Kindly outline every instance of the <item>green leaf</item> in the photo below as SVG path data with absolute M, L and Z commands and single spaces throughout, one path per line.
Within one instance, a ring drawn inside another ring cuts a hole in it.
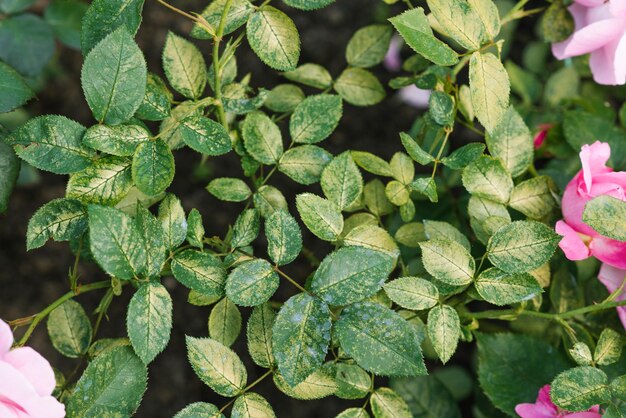
M 260 221 L 258 211 L 255 209 L 247 209 L 241 213 L 237 219 L 233 228 L 233 232 L 230 244 L 232 248 L 243 247 L 247 246 L 255 240 L 259 233 L 260 225 Z
M 44 245 L 47 240 L 51 238 L 57 241 L 69 241 L 81 237 L 87 227 L 87 216 L 85 208 L 83 204 L 77 200 L 60 198 L 50 201 L 36 211 L 30 220 L 28 225 L 27 236 L 27 250 L 38 248 Z
M 321 366 L 327 352 L 330 341 L 331 313 L 327 305 L 323 302 L 305 293 L 301 293 L 292 297 L 285 302 L 277 315 L 273 326 L 272 337 L 273 352 L 281 375 L 290 386 L 295 386 L 302 382 Z
M 150 141 L 150 133 L 145 129 L 137 125 L 126 125 L 110 126 L 97 124 L 91 127 L 87 130 L 82 140 L 83 144 L 96 150 L 109 154 L 119 156 L 132 156 L 135 152 L 135 150 L 141 143 Z
M 207 186 L 207 191 L 217 198 L 221 200 L 232 202 L 239 202 L 247 200 L 252 193 L 249 187 L 243 180 L 236 178 L 225 178 L 218 178 L 211 181 Z
M 495 4 L 490 0 L 476 0 L 472 1 L 454 0 L 429 0 L 428 5 L 436 22 L 441 26 L 442 32 L 451 37 L 464 48 L 471 51 L 479 49 L 484 44 L 490 41 L 492 42 L 498 34 L 500 30 L 500 21 L 498 11 Z
M 427 323 L 428 327 L 428 335 L 435 351 L 444 364 L 450 359 L 456 350 L 461 333 L 459 317 L 455 309 L 447 305 L 441 305 L 433 308 L 429 311 Z
M 276 314 L 269 304 L 267 303 L 254 308 L 249 318 L 247 326 L 247 342 L 248 350 L 253 361 L 258 365 L 265 368 L 269 368 L 276 363 L 272 350 L 272 328 L 275 320 Z
M 178 412 L 173 418 L 196 418 L 200 416 L 207 418 L 224 418 L 224 415 L 219 412 L 219 408 L 213 404 L 202 402 L 196 402 L 186 406 L 186 407 Z
M 436 305 L 439 301 L 439 293 L 437 287 L 428 281 L 418 277 L 401 277 L 385 284 L 384 287 L 386 293 L 393 302 L 404 308 L 412 310 L 423 310 L 428 309 Z
M 336 363 L 334 368 L 335 372 L 334 376 L 337 384 L 336 396 L 342 399 L 361 399 L 368 395 L 372 387 L 371 377 L 368 373 L 356 364 Z
M 286 14 L 275 8 L 270 6 L 264 6 L 259 9 L 249 18 L 246 29 L 247 38 L 250 45 L 253 50 L 262 61 L 273 69 L 284 71 L 292 70 L 296 68 L 300 54 L 300 41 L 298 31 L 294 23 Z
M 460 418 L 461 416 L 457 402 L 447 388 L 436 376 L 420 376 L 408 378 L 392 378 L 390 381 L 390 387 L 404 399 L 413 415 L 422 418 Z
M 150 278 L 159 277 L 166 260 L 166 255 L 167 249 L 165 245 L 165 233 L 161 224 L 157 218 L 147 209 L 140 204 L 137 204 L 135 222 L 140 233 L 143 237 L 146 245 L 146 254 L 147 258 L 145 276 Z
M 193 208 L 188 215 L 187 220 L 188 229 L 187 230 L 187 241 L 193 246 L 202 249 L 204 245 L 203 240 L 205 233 L 202 217 L 199 211 L 195 208 Z
M 293 70 L 283 73 L 283 76 L 292 81 L 311 87 L 322 90 L 324 90 L 331 87 L 333 81 L 331 76 L 325 68 L 317 64 L 310 63 L 306 63 Z
M 419 243 L 423 241 L 427 240 L 424 230 L 424 225 L 419 222 L 412 222 L 407 224 L 402 225 L 396 232 L 394 237 L 397 242 L 403 245 L 411 248 L 415 248 L 419 247 Z
M 20 12 L 27 9 L 29 7 L 36 1 L 34 0 L 0 0 L 0 10 L 2 13 L 9 14 Z
M 195 372 L 201 380 L 218 394 L 227 397 L 235 397 L 245 386 L 247 378 L 247 372 L 244 365 L 235 352 L 218 342 L 209 338 L 197 338 L 186 336 L 187 351 L 189 360 Z
M 114 208 L 94 205 L 90 205 L 88 209 L 91 252 L 98 263 L 108 274 L 123 280 L 129 280 L 141 273 L 146 264 L 146 254 L 144 240 L 136 225 L 128 215 Z
M 446 44 L 435 37 L 422 7 L 418 7 L 407 11 L 402 14 L 389 19 L 389 20 L 409 46 L 416 52 L 428 60 L 440 66 L 449 66 L 458 63 L 458 54 Z
M 162 139 L 169 145 L 171 149 L 175 150 L 183 147 L 185 143 L 182 134 L 182 121 L 191 116 L 201 116 L 202 114 L 197 103 L 193 101 L 184 101 L 172 109 L 170 115 L 163 119 L 160 125 L 159 131 Z
M 175 163 L 173 155 L 169 147 L 161 138 L 155 140 L 142 143 L 138 146 L 133 157 L 132 168 L 132 177 L 135 184 L 140 191 L 150 196 L 156 195 L 165 191 L 173 181 L 175 173 Z
M 592 361 L 592 357 L 591 352 L 589 347 L 586 343 L 578 341 L 568 351 L 572 359 L 579 365 L 587 365 L 585 366 L 591 365 Z
M 239 306 L 256 306 L 268 301 L 278 288 L 280 281 L 278 275 L 268 261 L 261 259 L 257 259 L 240 263 L 230 274 L 227 279 L 225 289 L 227 297 Z
M 67 418 L 95 417 L 129 417 L 133 415 L 140 403 L 147 386 L 147 371 L 146 367 L 129 346 L 118 346 L 104 351 L 92 361 L 89 364 L 67 400 Z
M 620 359 L 623 350 L 624 340 L 622 336 L 617 332 L 609 328 L 605 328 L 601 333 L 596 346 L 593 356 L 593 360 L 598 364 L 603 366 L 612 364 L 616 362 Z
M 233 405 L 231 413 L 231 418 L 275 418 L 276 416 L 271 406 L 266 399 L 257 393 L 247 392 L 238 397 Z
M 172 32 L 168 32 L 162 56 L 163 69 L 168 80 L 173 88 L 187 98 L 197 99 L 201 96 L 205 88 L 207 80 L 207 68 L 203 56 L 196 46 L 190 42 Z
M 255 208 L 259 211 L 262 217 L 267 217 L 277 210 L 287 210 L 288 208 L 286 200 L 281 191 L 274 187 L 267 185 L 262 185 L 254 195 L 253 198 Z
M 35 95 L 34 91 L 29 87 L 21 76 L 11 67 L 3 62 L 0 61 L 0 89 L 3 93 L 0 97 L 0 113 L 8 112 L 23 105 Z
M 55 349 L 65 356 L 72 358 L 77 358 L 86 353 L 92 340 L 93 330 L 89 318 L 80 304 L 73 300 L 67 300 L 51 312 L 48 318 L 47 325 L 48 333 Z
M 473 162 L 482 155 L 485 148 L 485 145 L 481 143 L 471 143 L 457 149 L 449 155 L 445 157 L 441 160 L 442 164 L 454 170 L 459 170 L 464 168 Z
M 571 110 L 564 113 L 563 124 L 563 132 L 566 140 L 575 150 L 579 150 L 585 144 L 590 144 L 594 142 L 597 135 L 601 132 L 603 142 L 608 142 L 612 151 L 612 155 L 609 161 L 615 167 L 623 167 L 626 163 L 626 133 L 612 122 L 601 116 L 580 110 Z M 565 82 L 568 86 L 572 82 Z M 578 98 L 578 92 L 574 95 Z M 575 72 L 573 68 L 568 69 Z
M 608 195 L 602 195 L 591 200 L 586 204 L 583 214 L 583 222 L 590 226 L 596 231 L 602 235 L 620 241 L 626 241 L 626 202 Z
M 174 277 L 181 283 L 187 287 L 205 295 L 222 296 L 224 293 L 224 287 L 226 280 L 226 271 L 219 259 L 210 254 L 194 250 L 184 250 L 173 257 L 171 267 Z
M 213 34 L 209 32 L 201 25 L 196 23 L 191 31 L 190 35 L 195 38 L 200 39 L 211 39 L 212 35 L 217 32 L 225 6 L 229 2 L 226 0 L 216 0 L 212 2 L 202 11 L 201 16 L 213 31 Z M 226 15 L 223 30 L 223 35 L 227 35 L 233 32 L 247 22 L 249 16 L 254 12 L 254 6 L 247 0 L 231 0 L 230 7 Z
M 393 177 L 393 173 L 390 166 L 386 161 L 379 157 L 375 155 L 368 152 L 360 151 L 351 151 L 351 155 L 356 164 L 365 170 L 369 172 L 380 176 Z
M 374 295 L 380 288 L 391 272 L 393 267 L 391 258 L 384 253 L 363 247 L 352 246 L 341 248 L 332 253 L 322 261 L 311 282 L 311 291 L 331 305 L 348 305 Z
M 390 167 L 394 178 L 398 181 L 404 185 L 410 184 L 413 180 L 415 176 L 415 168 L 413 162 L 409 156 L 402 152 L 396 152 L 392 157 L 390 161 Z
M 95 203 L 105 205 L 114 205 L 121 201 L 125 195 L 129 192 L 133 184 L 131 172 L 131 161 L 126 158 L 111 156 L 107 156 L 98 160 L 92 165 L 81 171 L 72 175 L 67 183 L 66 197 L 69 198 L 77 199 L 84 203 Z
M 413 190 L 427 197 L 430 201 L 434 203 L 438 202 L 437 185 L 432 177 L 419 177 L 412 182 L 409 186 L 411 190 Z
M 22 159 L 37 168 L 59 174 L 67 174 L 77 172 L 89 166 L 95 155 L 94 151 L 82 145 L 81 141 L 85 131 L 84 126 L 62 116 L 48 115 L 32 119 L 24 125 L 13 132 L 6 138 L 6 142 L 14 147 L 16 154 Z
M 466 236 L 459 231 L 456 227 L 446 222 L 427 220 L 423 220 L 424 228 L 424 233 L 429 240 L 442 238 L 454 241 L 460 244 L 469 251 L 471 251 L 471 246 L 469 241 Z
M 367 412 L 367 411 L 359 407 L 359 408 L 353 407 L 355 408 L 349 408 L 343 411 L 334 418 L 370 418 L 370 416 Z
M 364 369 L 382 376 L 406 376 L 423 375 L 427 373 L 423 360 L 418 336 L 415 328 L 393 311 L 380 305 L 369 302 L 361 302 L 349 306 L 342 311 L 340 319 L 335 324 L 337 335 L 342 348 Z
M 201 116 L 190 116 L 181 121 L 180 131 L 183 141 L 192 149 L 203 154 L 211 156 L 218 156 L 228 153 L 232 148 L 232 142 L 230 136 L 224 126 L 208 118 Z
M 477 333 L 478 347 L 478 376 L 480 384 L 484 392 L 494 405 L 511 416 L 515 415 L 514 408 L 521 403 L 530 403 L 534 402 L 541 387 L 548 383 L 560 372 L 570 367 L 562 353 L 543 340 L 536 339 L 525 335 L 501 333 L 497 334 L 483 334 Z
M 507 204 L 514 185 L 511 176 L 500 161 L 489 156 L 481 156 L 463 170 L 462 180 L 465 188 L 473 195 L 486 198 L 497 202 Z
M 542 288 L 534 277 L 528 273 L 512 274 L 507 273 L 495 268 L 491 268 L 482 272 L 476 280 L 475 285 L 476 289 L 482 298 L 491 303 L 501 306 L 528 300 L 542 292 Z
M 26 13 L 13 16 L 5 17 L 0 24 L 0 59 L 26 77 L 37 77 L 42 73 L 55 51 L 54 35 L 50 26 L 38 16 L 30 13 Z
M 395 209 L 391 202 L 387 199 L 386 194 L 385 187 L 379 179 L 375 179 L 365 184 L 363 199 L 366 206 L 373 215 L 380 217 L 392 213 Z
M 246 151 L 257 161 L 263 164 L 270 165 L 276 164 L 280 159 L 283 153 L 282 135 L 278 127 L 268 116 L 261 112 L 254 112 L 247 115 L 242 127 L 242 134 Z
M 566 40 L 574 31 L 575 27 L 574 20 L 571 13 L 568 10 L 566 6 L 560 3 L 554 3 L 549 6 L 542 16 L 541 25 L 543 39 L 547 42 L 554 43 Z
M 440 125 L 449 127 L 453 125 L 455 114 L 455 102 L 453 97 L 443 92 L 435 91 L 431 93 L 429 100 L 429 113 L 435 123 Z
M 528 218 L 537 220 L 546 219 L 558 205 L 555 199 L 556 186 L 551 178 L 547 176 L 539 176 L 521 182 L 514 187 L 509 202 L 509 206 L 527 216 Z
M 386 95 L 385 89 L 376 76 L 367 70 L 359 68 L 346 68 L 336 81 L 333 86 L 335 90 L 344 100 L 353 105 L 358 106 L 369 106 L 374 105 L 382 101 Z
M 128 335 L 135 352 L 145 364 L 149 364 L 168 344 L 172 325 L 172 300 L 166 288 L 159 283 L 150 282 L 143 285 L 136 291 L 131 300 L 128 307 L 126 322 Z
M 594 405 L 606 403 L 610 398 L 610 394 L 607 375 L 597 368 L 586 366 L 582 366 L 567 370 L 558 375 L 551 383 L 550 397 L 556 406 L 568 411 L 585 411 L 594 406 Z
M 340 97 L 336 95 L 324 94 L 311 96 L 302 101 L 295 109 L 290 118 L 289 127 L 291 137 L 294 142 L 299 143 L 314 144 L 322 141 L 331 135 L 338 125 L 342 115 L 342 101 Z
M 293 398 L 303 400 L 320 399 L 334 394 L 337 389 L 337 385 L 333 378 L 326 372 L 321 370 L 317 370 L 310 375 L 301 383 L 293 387 L 288 384 L 280 373 L 275 372 L 273 378 L 276 387 L 282 392 Z
M 468 205 L 468 213 L 470 217 L 470 223 L 473 230 L 477 237 L 483 244 L 487 244 L 488 240 L 495 231 L 488 229 L 489 221 L 499 220 L 502 225 L 510 223 L 511 221 L 510 215 L 505 206 L 501 204 L 488 199 L 481 198 L 476 196 L 471 196 Z
M 266 218 L 265 227 L 265 232 L 268 247 L 267 251 L 270 258 L 279 266 L 288 264 L 295 260 L 302 250 L 302 236 L 300 228 L 295 219 L 287 212 L 283 210 L 278 210 Z
M 289 6 L 302 10 L 311 10 L 320 9 L 329 5 L 336 0 L 283 0 L 283 2 Z
M 173 100 L 173 96 L 161 78 L 152 73 L 148 73 L 145 96 L 141 104 L 136 113 L 136 117 L 144 120 L 159 121 L 164 119 L 170 115 L 171 109 L 171 103 Z
M 0 178 L 0 213 L 3 213 L 8 207 L 10 197 L 19 175 L 21 164 L 13 149 L 6 143 L 0 139 L 0 170 L 4 175 Z M 2 135 L 2 128 L 0 128 L 0 138 Z
M 242 316 L 237 306 L 228 298 L 224 298 L 216 304 L 211 311 L 208 323 L 209 334 L 212 339 L 228 347 L 232 345 L 236 340 L 241 330 L 242 322 Z
M 403 398 L 391 389 L 386 387 L 382 387 L 375 389 L 370 399 L 372 412 L 375 418 L 385 418 L 389 417 L 400 418 L 413 418 L 413 415 Z
M 109 35 L 97 44 L 86 57 L 81 73 L 81 81 L 86 100 L 94 116 L 98 121 L 113 125 L 123 123 L 132 117 L 143 101 L 146 89 L 147 75 L 146 63 L 141 51 L 131 36 L 125 28 L 121 27 Z
M 351 155 L 350 151 L 346 151 L 337 156 L 327 165 L 322 173 L 320 183 L 325 195 L 330 201 L 334 203 L 342 210 L 357 202 L 363 192 L 363 180 L 360 172 Z
M 44 11 L 44 17 L 46 21 L 51 27 L 56 37 L 64 44 L 76 50 L 81 50 L 80 40 L 82 24 L 82 20 L 88 8 L 87 4 L 78 0 L 53 0 Z
M 303 193 L 296 196 L 296 206 L 302 220 L 306 226 L 314 235 L 323 240 L 328 241 L 336 241 L 340 235 L 343 228 L 343 217 L 338 207 L 333 203 L 325 199 L 310 193 Z
M 469 71 L 471 98 L 472 104 L 478 119 L 490 134 L 500 122 L 509 106 L 510 83 L 506 70 L 498 58 L 491 53 L 485 52 L 475 52 L 471 55 Z
M 457 242 L 442 238 L 435 239 L 420 243 L 420 247 L 422 251 L 422 260 L 425 268 L 431 275 L 449 285 L 458 286 L 469 284 L 472 280 L 475 270 L 475 261 L 467 249 Z
M 254 111 L 260 108 L 263 104 L 268 94 L 268 91 L 259 87 L 257 96 L 252 97 L 251 91 L 252 89 L 247 85 L 234 82 L 223 87 L 222 101 L 225 111 L 231 113 L 238 115 L 243 115 Z
M 400 138 L 403 145 L 410 157 L 421 165 L 426 165 L 430 163 L 436 161 L 434 157 L 422 149 L 418 143 L 410 136 L 402 131 L 400 134 Z
M 124 27 L 128 33 L 132 35 L 136 34 L 141 22 L 144 0 L 94 0 L 88 9 L 82 21 L 81 38 L 81 45 L 83 54 L 87 54 L 97 44 L 109 34 L 120 27 Z
M 187 222 L 186 222 L 184 210 L 180 201 L 177 197 L 171 194 L 167 194 L 160 204 L 158 211 L 158 220 L 160 221 L 165 233 L 164 236 L 165 245 L 171 250 L 177 247 L 184 242 L 187 232 Z
M 558 234 L 544 224 L 533 221 L 516 221 L 501 228 L 490 238 L 487 248 L 488 256 L 493 265 L 506 272 L 513 273 L 521 273 L 533 270 L 546 263 L 552 256 L 561 238 Z
M 489 151 L 492 156 L 501 160 L 505 168 L 510 172 L 514 178 L 524 173 L 533 161 L 533 145 L 530 131 L 522 118 L 512 105 L 510 106 L 501 119 L 495 126 L 490 134 L 486 135 L 486 141 Z
M 351 38 L 346 47 L 346 59 L 349 65 L 356 67 L 366 68 L 371 67 L 382 62 L 389 48 L 390 42 L 394 31 L 392 27 L 388 25 L 379 25 L 367 26 L 358 30 Z
M 385 229 L 376 225 L 368 224 L 353 227 L 345 236 L 343 242 L 344 246 L 354 246 L 367 248 L 387 255 L 394 267 L 397 260 L 400 255 L 400 251 L 397 245 L 389 233 Z

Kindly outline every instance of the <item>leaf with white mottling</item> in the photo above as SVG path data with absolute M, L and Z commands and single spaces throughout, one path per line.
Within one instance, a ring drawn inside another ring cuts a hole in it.
M 275 311 L 271 307 L 267 302 L 254 308 L 249 318 L 247 325 L 247 342 L 248 350 L 253 361 L 258 365 L 265 368 L 269 368 L 276 363 L 275 361 L 272 349 L 272 330 L 276 315 Z
M 297 143 L 304 143 L 311 144 L 320 142 L 329 137 L 338 125 L 342 115 L 342 101 L 340 97 L 336 95 L 324 94 L 311 96 L 302 101 L 295 109 L 290 118 L 289 127 L 292 139 Z
M 226 280 L 226 271 L 221 261 L 211 254 L 193 250 L 185 250 L 175 255 L 172 261 L 171 269 L 175 278 L 184 285 L 189 288 L 206 295 L 222 296 L 224 293 L 224 287 Z
M 172 194 L 167 194 L 160 204 L 158 212 L 158 218 L 162 225 L 165 232 L 165 244 L 170 249 L 174 249 L 185 241 L 187 230 L 187 223 L 184 210 L 180 201 L 177 197 Z
M 444 364 L 449 360 L 456 350 L 461 331 L 459 317 L 455 309 L 447 305 L 433 307 L 429 312 L 427 323 L 428 327 L 428 335 L 433 346 L 439 357 Z
M 241 330 L 242 322 L 242 316 L 237 306 L 228 298 L 224 298 L 216 304 L 215 304 L 209 316 L 208 327 L 210 337 L 215 340 L 228 347 L 232 345 L 236 340 Z
M 49 336 L 54 347 L 62 354 L 67 357 L 73 358 L 77 358 L 86 353 L 92 340 L 93 330 L 89 319 L 82 306 L 77 302 L 73 300 L 68 300 L 53 310 L 48 317 L 47 326 Z
M 443 238 L 440 238 L 420 243 L 422 251 L 422 260 L 427 271 L 436 278 L 450 285 L 459 286 L 469 284 L 473 277 L 475 269 L 475 261 L 467 249 L 457 242 Z
M 534 277 L 528 273 L 512 274 L 504 272 L 496 268 L 491 268 L 482 272 L 476 280 L 475 285 L 477 291 L 485 300 L 499 306 L 506 305 L 527 300 L 542 292 L 542 288 Z
M 231 418 L 276 418 L 275 414 L 271 406 L 266 399 L 257 393 L 247 392 L 236 399 L 231 412 Z
M 375 418 L 413 418 L 413 415 L 403 398 L 390 388 L 384 387 L 376 389 L 372 394 L 370 401 L 373 414 Z
M 139 144 L 149 141 L 150 133 L 142 127 L 137 125 L 123 125 L 111 126 L 98 124 L 91 127 L 86 131 L 82 140 L 83 144 L 99 151 L 118 156 L 132 156 L 135 152 L 135 150 Z
M 509 105 L 510 83 L 506 70 L 498 58 L 497 58 L 490 52 L 473 52 L 470 60 L 469 71 L 471 99 L 476 115 L 478 119 L 488 132 L 492 132 L 496 127 L 504 115 Z
M 488 156 L 481 156 L 463 170 L 462 181 L 464 186 L 470 194 L 489 199 L 497 202 L 507 204 L 514 186 L 510 175 L 500 161 Z
M 268 116 L 261 112 L 253 112 L 246 116 L 242 128 L 242 133 L 245 149 L 254 159 L 263 164 L 270 165 L 276 164 L 283 153 L 282 135 L 278 127 Z
M 282 155 L 278 164 L 278 170 L 300 184 L 309 185 L 320 181 L 321 176 L 325 167 L 332 161 L 332 155 L 324 149 L 315 145 L 306 144 L 291 148 Z
M 195 45 L 183 38 L 171 32 L 168 32 L 162 56 L 163 66 L 166 76 L 173 88 L 187 98 L 196 98 L 200 97 L 205 87 L 207 80 L 207 70 L 205 61 L 201 53 Z
M 294 23 L 285 13 L 271 6 L 264 6 L 259 9 L 249 18 L 246 29 L 248 42 L 253 50 L 262 61 L 269 66 L 277 70 L 286 71 L 295 69 L 299 60 L 300 52 L 300 41 L 298 31 Z
M 192 149 L 203 154 L 211 156 L 218 156 L 228 153 L 232 148 L 232 144 L 230 136 L 224 126 L 211 119 L 198 115 L 185 118 L 180 125 L 180 132 L 184 142 Z
M 278 265 L 283 265 L 288 264 L 295 260 L 302 249 L 302 236 L 300 228 L 296 221 L 288 212 L 281 210 L 277 210 L 266 219 L 265 226 L 265 233 L 268 244 L 268 254 L 272 260 Z
M 87 216 L 85 207 L 81 202 L 71 199 L 56 199 L 47 203 L 36 211 L 30 220 L 28 225 L 27 234 L 27 250 L 38 248 L 44 245 L 50 237 L 56 241 L 67 241 L 79 238 L 87 228 Z
M 335 204 L 342 210 L 348 207 L 357 201 L 363 192 L 363 181 L 362 176 L 349 151 L 345 152 L 337 156 L 327 165 L 322 173 L 320 183 L 326 197 Z
M 255 306 L 263 303 L 270 299 L 277 289 L 279 285 L 279 278 L 273 267 L 268 261 L 261 259 L 257 259 L 241 263 L 231 272 L 227 279 L 225 288 L 227 297 L 239 306 Z
M 384 287 L 386 293 L 393 302 L 404 308 L 412 310 L 424 310 L 435 306 L 439 301 L 439 292 L 436 286 L 424 279 L 417 277 L 401 277 L 385 284 Z
M 304 223 L 311 232 L 319 238 L 328 241 L 335 241 L 340 235 L 343 228 L 343 217 L 339 209 L 334 203 L 313 194 L 308 193 L 304 193 L 296 196 L 296 207 Z
M 173 181 L 175 174 L 175 164 L 174 157 L 169 147 L 161 138 L 155 140 L 142 143 L 138 146 L 133 157 L 132 168 L 132 177 L 135 184 L 138 189 L 150 196 L 158 195 L 166 190 Z

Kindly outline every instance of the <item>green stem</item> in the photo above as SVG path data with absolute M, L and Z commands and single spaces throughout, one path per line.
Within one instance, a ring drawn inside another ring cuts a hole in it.
M 452 128 L 445 128 L 445 136 L 434 162 L 431 178 L 435 179 L 434 178 L 439 163 L 445 147 L 448 141 L 450 135 L 452 131 Z
M 219 51 L 228 12 L 232 4 L 232 0 L 227 0 L 223 10 L 217 32 L 214 38 L 213 53 L 212 57 L 214 72 L 214 82 L 216 103 L 218 114 L 218 118 L 220 122 L 226 129 L 228 132 L 228 123 L 226 117 L 226 115 L 222 101 L 221 82 L 222 71 L 221 71 Z
M 472 319 L 489 319 L 514 320 L 521 316 L 530 316 L 557 321 L 566 319 L 592 312 L 595 312 L 610 309 L 622 306 L 626 306 L 626 300 L 616 302 L 608 302 L 584 307 L 561 313 L 549 313 L 515 309 L 497 310 L 490 310 L 479 312 L 469 314 Z
M 17 346 L 23 346 L 27 341 L 39 323 L 44 319 L 55 309 L 68 300 L 72 299 L 80 294 L 109 287 L 111 283 L 110 280 L 106 280 L 77 287 L 75 290 L 72 290 L 61 297 L 33 317 L 29 327 L 23 336 L 17 344 Z

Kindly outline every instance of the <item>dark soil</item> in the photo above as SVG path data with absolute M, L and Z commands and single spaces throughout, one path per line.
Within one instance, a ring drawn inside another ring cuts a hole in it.
M 68 290 L 67 272 L 75 259 L 66 243 L 49 242 L 43 248 L 26 253 L 25 236 L 28 220 L 41 205 L 64 194 L 65 177 L 42 173 L 41 181 L 35 185 L 18 187 L 13 196 L 8 210 L 0 220 L 0 318 L 10 320 L 36 313 Z M 170 417 L 190 402 L 207 401 L 222 406 L 228 401 L 216 395 L 196 377 L 187 361 L 184 335 L 206 336 L 209 307 L 194 307 L 186 303 L 187 291 L 171 278 L 165 278 L 163 282 L 171 292 L 174 302 L 174 329 L 169 346 L 151 365 L 148 390 L 137 413 L 137 417 Z M 349 38 L 357 28 L 386 19 L 388 7 L 379 0 L 343 0 L 323 10 L 305 13 L 292 10 L 287 11 L 300 30 L 302 45 L 301 63 L 312 62 L 323 64 L 337 77 L 345 66 L 344 50 Z M 338 129 L 324 144 L 334 154 L 350 148 L 374 151 L 386 159 L 401 148 L 396 133 L 409 129 L 419 112 L 398 102 L 391 96 L 379 106 L 365 108 L 345 107 L 345 114 Z M 29 108 L 31 115 L 61 114 L 87 125 L 94 123 L 80 89 L 80 69 L 83 59 L 78 52 L 61 48 L 55 65 L 63 71 L 49 80 L 46 88 Z M 186 210 L 197 207 L 203 215 L 208 237 L 216 234 L 223 237 L 242 205 L 219 203 L 204 190 L 207 180 L 199 180 L 193 175 L 199 159 L 196 153 L 184 150 L 176 152 L 177 174 L 170 191 L 180 197 Z M 144 20 L 137 39 L 146 56 L 149 70 L 161 74 L 161 52 L 167 30 L 187 35 L 191 27 L 189 22 L 152 1 L 147 1 L 144 10 Z M 279 417 L 333 417 L 347 407 L 361 405 L 362 401 L 343 401 L 333 398 L 316 401 L 298 401 L 281 394 L 268 379 L 254 389 L 269 399 Z M 237 56 L 241 75 L 251 72 L 253 85 L 269 88 L 286 81 L 257 59 L 244 43 Z M 125 311 L 130 294 L 129 287 L 125 287 L 125 293 L 114 300 L 109 312 L 109 319 L 101 328 L 98 337 L 125 337 Z M 42 322 L 28 343 L 38 350 L 67 376 L 76 367 L 76 361 L 63 358 L 51 346 L 45 327 Z M 210 161 L 213 176 L 241 175 L 238 160 L 231 155 Z M 250 363 L 246 351 L 244 330 L 233 348 L 247 361 L 250 383 L 265 371 Z M 304 188 L 278 174 L 271 182 L 284 191 L 289 201 Z M 105 274 L 93 265 L 80 263 L 80 280 L 86 283 L 106 279 Z M 89 312 L 93 311 L 103 294 L 96 292 L 77 298 Z M 288 271 L 303 282 L 312 269 L 304 262 L 289 267 Z M 304 236 L 321 258 L 328 249 L 310 236 Z M 294 288 L 285 283 L 278 292 L 277 299 L 284 300 L 294 293 Z M 180 1 L 175 5 L 185 10 L 201 10 L 191 1 Z M 209 43 L 197 43 L 208 56 Z M 384 81 L 391 77 L 382 70 L 377 70 Z

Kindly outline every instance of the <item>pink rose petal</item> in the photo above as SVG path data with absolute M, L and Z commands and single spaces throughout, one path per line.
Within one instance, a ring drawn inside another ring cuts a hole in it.
M 626 269 L 626 242 L 617 241 L 603 236 L 596 236 L 590 243 L 589 248 L 592 255 L 601 261 L 616 268 L 622 269 Z
M 610 157 L 611 152 L 609 144 L 598 141 L 590 145 L 583 145 L 579 154 L 582 164 L 583 176 L 587 192 L 591 191 L 593 175 L 598 173 L 602 173 L 605 170 L 607 161 Z
M 555 228 L 557 233 L 563 237 L 559 243 L 559 246 L 563 251 L 568 259 L 573 260 L 582 260 L 587 258 L 592 254 L 576 231 L 563 221 L 558 221 Z
M 12 366 L 22 374 L 31 384 L 40 396 L 47 396 L 51 394 L 56 384 L 54 373 L 48 361 L 36 351 L 29 347 L 20 347 L 12 350 L 4 356 L 4 361 Z
M 0 319 L 0 361 L 3 355 L 9 351 L 13 343 L 13 334 L 9 325 L 5 322 Z

